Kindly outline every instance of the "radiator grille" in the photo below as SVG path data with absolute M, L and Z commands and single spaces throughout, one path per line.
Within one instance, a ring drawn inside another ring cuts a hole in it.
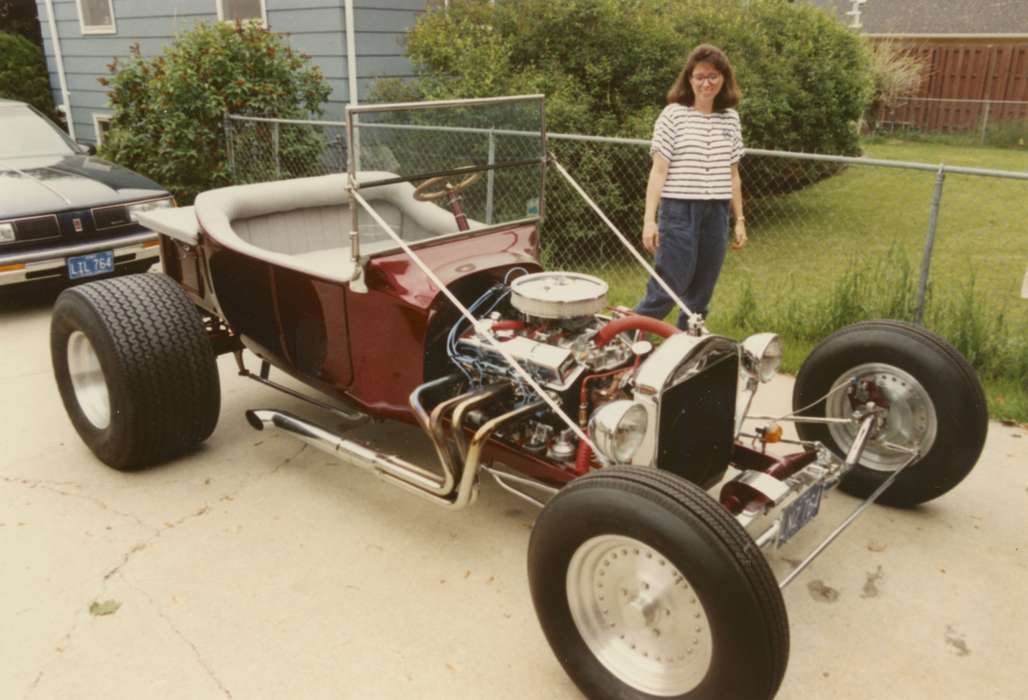
M 738 355 L 730 351 L 708 363 L 706 369 L 689 379 L 665 391 L 661 397 L 657 468 L 677 474 L 706 488 L 715 484 L 722 476 L 728 464 L 732 453 L 738 373 Z

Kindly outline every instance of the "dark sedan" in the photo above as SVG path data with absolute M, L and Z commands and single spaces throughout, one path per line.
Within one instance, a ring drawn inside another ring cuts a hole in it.
M 135 221 L 136 214 L 149 209 L 174 206 L 171 195 L 151 180 L 122 167 L 88 154 L 51 121 L 23 102 L 0 100 L 0 286 L 46 280 L 75 280 L 126 271 L 144 271 L 159 258 L 158 236 Z

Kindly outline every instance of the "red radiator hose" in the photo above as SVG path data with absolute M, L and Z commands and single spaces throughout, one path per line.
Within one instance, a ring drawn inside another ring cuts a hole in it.
M 579 476 L 586 474 L 589 470 L 591 458 L 591 449 L 585 440 L 580 440 L 578 446 L 576 457 L 574 473 Z
M 593 338 L 596 347 L 602 347 L 614 337 L 620 333 L 632 330 L 643 330 L 665 338 L 682 331 L 671 324 L 649 317 L 638 315 L 631 315 L 609 321 Z

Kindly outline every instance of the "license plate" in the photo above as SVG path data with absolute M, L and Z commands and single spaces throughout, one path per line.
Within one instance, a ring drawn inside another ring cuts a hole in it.
M 797 499 L 785 509 L 782 517 L 778 540 L 779 544 L 783 543 L 794 535 L 818 514 L 820 506 L 823 490 L 822 484 L 819 482 L 808 489 Z
M 70 280 L 94 276 L 114 271 L 114 260 L 113 251 L 102 251 L 95 253 L 67 258 L 67 267 Z

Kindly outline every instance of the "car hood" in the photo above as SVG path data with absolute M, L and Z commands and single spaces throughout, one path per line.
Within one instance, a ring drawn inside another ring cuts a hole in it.
M 0 158 L 0 219 L 5 219 L 138 200 L 167 194 L 164 189 L 151 180 L 119 165 L 94 157 L 78 155 L 22 158 Z

